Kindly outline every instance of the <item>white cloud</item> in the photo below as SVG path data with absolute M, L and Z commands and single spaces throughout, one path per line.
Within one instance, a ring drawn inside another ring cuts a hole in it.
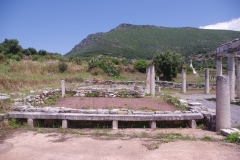
M 210 25 L 205 26 L 201 26 L 198 28 L 203 29 L 210 29 L 225 30 L 229 30 L 240 31 L 240 18 L 236 18 L 238 19 L 233 19 L 229 21 L 225 22 L 222 22 Z

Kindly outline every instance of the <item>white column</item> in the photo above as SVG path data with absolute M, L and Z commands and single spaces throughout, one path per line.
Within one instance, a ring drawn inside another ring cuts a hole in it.
M 154 65 L 151 65 L 150 68 L 150 94 L 153 96 L 155 96 L 155 69 Z
M 186 93 L 186 66 L 183 66 L 182 69 L 182 93 Z
M 216 79 L 217 84 L 216 89 L 216 129 L 217 133 L 220 129 L 226 129 L 231 127 L 230 114 L 230 100 L 229 83 L 229 77 L 227 76 L 217 76 L 217 81 Z
M 237 58 L 237 76 L 236 80 L 237 86 L 237 98 L 239 98 L 240 100 L 240 58 Z
M 65 95 L 65 81 L 63 79 L 61 82 L 62 96 L 63 99 Z
M 235 65 L 234 58 L 233 56 L 229 56 L 228 59 L 228 71 L 227 73 L 229 77 L 229 83 L 230 89 L 229 87 L 230 91 L 230 100 L 235 100 Z
M 217 60 L 216 65 L 216 76 L 222 76 L 222 57 L 217 57 L 217 58 L 216 62 Z
M 149 65 L 146 69 L 146 93 L 149 94 L 150 94 L 150 67 Z
M 209 69 L 205 69 L 205 94 L 209 94 Z

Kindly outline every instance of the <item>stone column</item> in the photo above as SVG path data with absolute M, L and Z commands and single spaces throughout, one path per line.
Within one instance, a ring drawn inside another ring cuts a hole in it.
M 194 129 L 195 127 L 196 129 L 197 124 L 196 126 L 196 121 L 194 120 L 190 120 L 189 119 L 188 124 L 189 127 Z
M 63 79 L 61 82 L 62 96 L 63 99 L 65 95 L 65 81 Z
M 28 119 L 27 120 L 27 125 L 32 126 L 30 127 L 34 127 L 35 121 L 34 119 L 30 118 Z
M 150 94 L 153 96 L 155 96 L 155 69 L 154 65 L 151 65 L 150 68 Z
M 63 121 L 62 119 L 62 128 L 68 128 L 68 120 L 64 119 Z
M 146 69 L 146 93 L 149 94 L 150 94 L 150 67 L 149 65 Z
M 240 58 L 237 58 L 237 76 L 236 80 L 237 86 L 237 98 L 239 98 L 240 100 Z
M 156 77 L 156 81 L 159 82 L 159 77 Z
M 113 120 L 112 123 L 112 129 L 118 129 L 118 121 L 117 120 Z
M 150 121 L 149 124 L 151 129 L 156 129 L 156 121 Z
M 209 69 L 205 69 L 205 94 L 209 94 Z
M 186 66 L 183 66 L 182 69 L 182 93 L 186 93 Z
M 217 58 L 216 62 L 217 60 L 216 65 L 216 76 L 222 76 L 222 57 L 217 57 Z
M 229 83 L 230 89 L 229 87 L 230 93 L 230 100 L 235 100 L 235 67 L 234 58 L 233 56 L 229 56 L 228 59 L 228 70 L 227 74 L 229 77 Z
M 231 127 L 230 116 L 230 102 L 229 81 L 229 77 L 227 76 L 217 76 L 217 81 L 216 79 L 217 84 L 216 89 L 216 129 L 217 133 L 220 129 L 226 129 Z

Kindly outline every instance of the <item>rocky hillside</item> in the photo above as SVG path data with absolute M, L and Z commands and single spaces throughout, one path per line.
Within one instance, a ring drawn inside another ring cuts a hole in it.
M 137 25 L 127 24 L 123 23 L 106 33 L 98 33 L 89 35 L 78 44 L 69 52 L 65 56 L 69 57 L 76 56 L 83 57 L 87 57 L 100 54 L 112 56 L 117 57 L 124 57 L 130 59 L 151 59 L 154 54 L 164 51 L 168 50 L 175 51 L 185 56 L 193 56 L 197 54 L 204 54 L 213 52 L 221 44 L 234 39 L 240 37 L 240 32 L 236 31 L 215 30 L 211 30 L 192 28 L 188 27 L 180 28 L 169 28 L 156 26 L 146 25 Z

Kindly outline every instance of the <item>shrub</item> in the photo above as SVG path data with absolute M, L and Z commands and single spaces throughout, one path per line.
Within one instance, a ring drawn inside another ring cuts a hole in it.
M 62 73 L 66 71 L 68 67 L 68 65 L 64 62 L 59 62 L 58 66 L 60 74 L 61 73 Z
M 145 60 L 137 60 L 134 64 L 134 68 L 138 70 L 139 72 L 144 73 L 146 72 L 146 67 L 150 64 Z
M 231 143 L 237 143 L 238 141 L 238 137 L 240 137 L 240 134 L 237 132 L 229 134 L 226 138 L 226 142 L 227 141 Z
M 91 69 L 90 73 L 93 75 L 96 75 L 94 76 L 100 75 L 104 73 L 102 69 L 98 67 L 93 67 L 95 68 Z
M 98 67 L 102 69 L 106 74 L 110 76 L 119 77 L 120 73 L 119 71 L 112 62 L 111 59 L 111 58 L 100 55 L 99 56 L 93 57 L 88 61 L 88 71 L 90 71 L 94 68 Z

